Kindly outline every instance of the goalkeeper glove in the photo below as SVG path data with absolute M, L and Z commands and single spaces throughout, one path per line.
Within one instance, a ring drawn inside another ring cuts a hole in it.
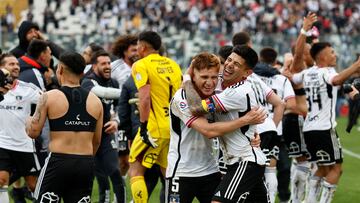
M 140 125 L 140 136 L 143 142 L 148 145 L 154 148 L 158 147 L 158 144 L 156 143 L 157 139 L 152 138 L 148 131 L 147 130 L 147 121 L 145 122 L 141 122 Z

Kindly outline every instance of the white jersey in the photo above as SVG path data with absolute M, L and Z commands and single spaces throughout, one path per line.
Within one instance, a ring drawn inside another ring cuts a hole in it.
M 336 70 L 332 67 L 327 67 L 321 68 L 314 66 L 293 76 L 293 83 L 298 84 L 303 83 L 307 98 L 308 109 L 308 113 L 305 119 L 303 127 L 304 132 L 310 131 L 321 130 L 328 130 L 336 127 L 335 114 L 335 107 L 337 99 L 337 94 L 339 87 L 332 85 L 332 81 L 333 77 L 337 75 Z
M 290 82 L 285 76 L 278 74 L 271 77 L 258 76 L 267 86 L 269 86 L 285 103 L 288 99 L 296 97 L 292 86 Z M 274 110 L 272 105 L 268 103 L 267 108 L 268 106 L 268 110 L 270 113 L 270 117 L 273 118 L 273 114 Z M 282 135 L 282 123 L 281 120 L 277 127 L 277 129 L 278 135 Z
M 267 117 L 263 123 L 257 125 L 257 132 L 260 134 L 264 132 L 273 131 L 277 131 L 277 129 L 268 109 L 269 109 L 273 108 L 268 105 L 271 105 L 267 102 L 267 98 L 272 94 L 274 94 L 274 91 L 259 78 L 259 76 L 254 73 L 249 76 L 247 80 L 251 83 L 252 89 L 255 95 L 258 106 L 260 106 L 264 107 L 267 112 L 268 116 Z
M 8 93 L 4 95 L 4 100 L 0 102 L 0 148 L 16 151 L 25 152 L 35 152 L 32 139 L 28 136 L 25 130 L 25 123 L 27 118 L 30 114 L 31 110 L 31 105 L 34 104 L 36 105 L 41 93 L 41 91 L 38 87 L 33 84 L 17 80 L 17 82 L 14 88 L 8 91 Z
M 215 157 L 212 149 L 213 141 L 200 134 L 199 132 L 191 128 L 191 123 L 198 118 L 193 116 L 192 116 L 185 98 L 185 92 L 183 89 L 179 89 L 175 94 L 170 105 L 170 115 L 171 121 L 170 142 L 168 156 L 168 164 L 165 177 L 170 178 L 175 176 L 180 177 L 197 177 L 204 176 L 215 173 L 219 171 Z
M 234 131 L 223 136 L 219 137 L 220 146 L 223 153 L 225 164 L 233 164 L 241 160 L 255 162 L 261 165 L 265 165 L 266 158 L 260 148 L 251 147 L 250 142 L 254 137 L 256 129 L 256 125 L 248 125 Z M 252 88 L 252 84 L 247 80 L 243 81 L 235 84 L 227 88 L 222 92 L 211 97 L 219 104 L 222 109 L 223 113 L 216 114 L 216 120 L 223 121 L 227 121 L 236 119 L 244 115 L 254 107 L 258 106 L 256 98 L 254 92 Z
M 121 90 L 123 85 L 128 78 L 129 77 L 131 76 L 131 67 L 127 64 L 125 63 L 123 59 L 119 59 L 114 61 L 111 63 L 111 77 L 117 81 L 119 85 L 120 90 Z

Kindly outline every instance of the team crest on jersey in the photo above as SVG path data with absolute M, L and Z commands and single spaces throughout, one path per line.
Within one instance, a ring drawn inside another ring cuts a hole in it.
M 135 77 L 136 77 L 136 80 L 140 81 L 142 78 L 140 73 L 137 73 Z
M 18 101 L 22 100 L 22 96 L 19 95 L 15 97 L 17 101 Z
M 183 102 L 180 102 L 179 106 L 181 110 L 185 110 L 187 107 L 188 109 L 188 107 L 186 103 L 182 101 Z

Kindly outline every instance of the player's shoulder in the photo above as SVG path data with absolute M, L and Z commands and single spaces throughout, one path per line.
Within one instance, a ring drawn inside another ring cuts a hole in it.
M 32 91 L 41 91 L 41 89 L 39 87 L 32 83 L 26 82 L 19 80 L 18 81 L 18 87 Z
M 173 100 L 186 100 L 186 94 L 184 89 L 183 88 L 179 88 L 181 89 L 178 89 L 175 93 L 173 97 Z

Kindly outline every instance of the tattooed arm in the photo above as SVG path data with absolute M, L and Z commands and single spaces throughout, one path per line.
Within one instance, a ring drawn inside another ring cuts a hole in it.
M 48 95 L 49 94 L 45 93 L 41 95 L 37 104 L 36 109 L 34 115 L 28 118 L 26 122 L 26 131 L 29 136 L 29 137 L 33 138 L 33 139 L 38 137 L 44 125 L 47 115 L 47 110 L 48 106 L 47 105 Z
M 202 100 L 201 98 L 195 89 L 191 80 L 187 80 L 189 81 L 184 81 L 184 84 L 183 84 L 186 94 L 186 99 L 191 111 L 192 115 L 197 116 L 201 116 L 207 113 L 207 111 L 203 108 L 202 104 Z

